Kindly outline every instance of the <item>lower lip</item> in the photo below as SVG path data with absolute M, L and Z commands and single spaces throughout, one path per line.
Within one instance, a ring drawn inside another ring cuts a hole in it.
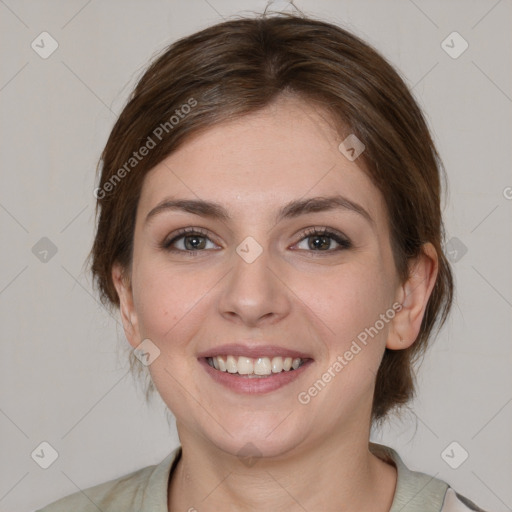
M 217 382 L 235 392 L 249 394 L 261 394 L 274 391 L 288 384 L 301 376 L 313 361 L 308 360 L 296 370 L 284 371 L 278 373 L 272 374 L 267 377 L 250 377 L 217 370 L 209 365 L 206 358 L 200 358 L 199 361 L 209 375 Z

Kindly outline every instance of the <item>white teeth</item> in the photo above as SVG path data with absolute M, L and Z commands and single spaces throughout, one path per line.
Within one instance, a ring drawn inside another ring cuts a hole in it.
M 237 373 L 238 371 L 236 359 L 232 356 L 227 356 L 226 363 L 226 368 L 227 372 L 232 373 Z
M 237 373 L 241 375 L 248 375 L 267 376 L 284 371 L 297 370 L 305 361 L 300 358 L 296 358 L 276 356 L 272 358 L 266 357 L 252 358 L 243 356 L 237 357 L 229 355 L 227 356 L 219 356 L 207 358 L 209 365 L 220 371 L 234 374 Z
M 282 357 L 274 357 L 272 360 L 272 372 L 275 373 L 280 373 L 283 369 L 283 361 Z
M 254 365 L 251 359 L 249 358 L 240 356 L 238 359 L 237 367 L 238 369 L 238 373 L 242 375 L 248 375 L 254 373 Z
M 219 369 L 221 371 L 226 372 L 227 368 L 226 367 L 226 363 L 222 357 L 216 357 L 218 358 L 213 358 L 214 360 L 216 359 L 219 367 L 216 369 Z
M 254 373 L 257 375 L 270 375 L 272 371 L 270 359 L 268 357 L 264 357 L 262 358 L 258 358 L 255 363 L 254 366 Z

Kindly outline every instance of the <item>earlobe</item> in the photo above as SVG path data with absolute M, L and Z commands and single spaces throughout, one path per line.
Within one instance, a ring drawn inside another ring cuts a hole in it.
M 121 318 L 126 338 L 133 347 L 137 346 L 140 342 L 139 338 L 137 318 L 134 306 L 132 288 L 128 278 L 120 264 L 115 263 L 112 268 L 112 279 L 119 298 L 119 306 Z
M 411 263 L 409 277 L 407 281 L 401 285 L 398 300 L 402 306 L 395 316 L 388 337 L 386 347 L 393 350 L 399 350 L 407 348 L 412 345 L 418 336 L 429 299 L 438 274 L 438 255 L 432 243 L 425 243 L 422 248 L 422 253 Z

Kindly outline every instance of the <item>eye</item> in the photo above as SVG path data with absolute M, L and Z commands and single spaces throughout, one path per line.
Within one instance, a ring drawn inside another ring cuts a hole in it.
M 347 249 L 353 246 L 347 238 L 337 231 L 332 231 L 324 227 L 320 228 L 314 227 L 307 230 L 303 233 L 303 237 L 300 242 L 301 243 L 309 238 L 312 243 L 307 243 L 307 247 L 300 249 L 311 250 L 314 252 L 332 252 Z M 329 250 L 333 241 L 339 245 L 339 247 L 333 250 Z
M 161 248 L 173 252 L 188 252 L 192 253 L 200 251 L 206 248 L 207 241 L 209 241 L 213 244 L 208 237 L 208 233 L 200 228 L 185 228 L 177 232 L 174 237 L 169 240 L 164 240 L 161 245 Z
M 171 252 L 181 252 L 196 253 L 201 252 L 206 249 L 218 248 L 210 239 L 207 231 L 197 228 L 190 227 L 179 230 L 171 239 L 165 240 L 160 244 L 162 249 Z M 351 248 L 352 246 L 351 242 L 342 234 L 324 227 L 314 227 L 307 230 L 303 233 L 299 244 L 308 239 L 312 240 L 312 243 L 308 243 L 306 248 L 302 247 L 301 250 L 316 252 L 333 252 Z M 333 250 L 331 246 L 334 241 L 339 247 Z M 214 247 L 206 247 L 209 241 Z

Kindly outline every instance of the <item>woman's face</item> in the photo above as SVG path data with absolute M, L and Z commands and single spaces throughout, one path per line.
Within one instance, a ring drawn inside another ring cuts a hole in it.
M 393 305 L 400 297 L 401 288 L 392 257 L 386 209 L 381 194 L 355 162 L 348 159 L 338 149 L 341 140 L 313 107 L 294 98 L 282 99 L 256 114 L 216 126 L 188 141 L 147 175 L 140 197 L 135 226 L 131 289 L 122 300 L 122 308 L 132 325 L 125 324 L 128 339 L 134 348 L 147 338 L 161 351 L 149 367 L 155 386 L 177 420 L 180 437 L 191 436 L 229 453 L 242 454 L 244 450 L 268 456 L 310 448 L 336 435 L 366 431 L 369 422 L 376 373 L 393 323 Z M 279 370 L 290 363 L 299 358 L 300 367 L 294 370 Z M 171 207 L 169 201 L 187 201 L 188 208 Z M 333 199 L 315 208 L 315 198 Z

